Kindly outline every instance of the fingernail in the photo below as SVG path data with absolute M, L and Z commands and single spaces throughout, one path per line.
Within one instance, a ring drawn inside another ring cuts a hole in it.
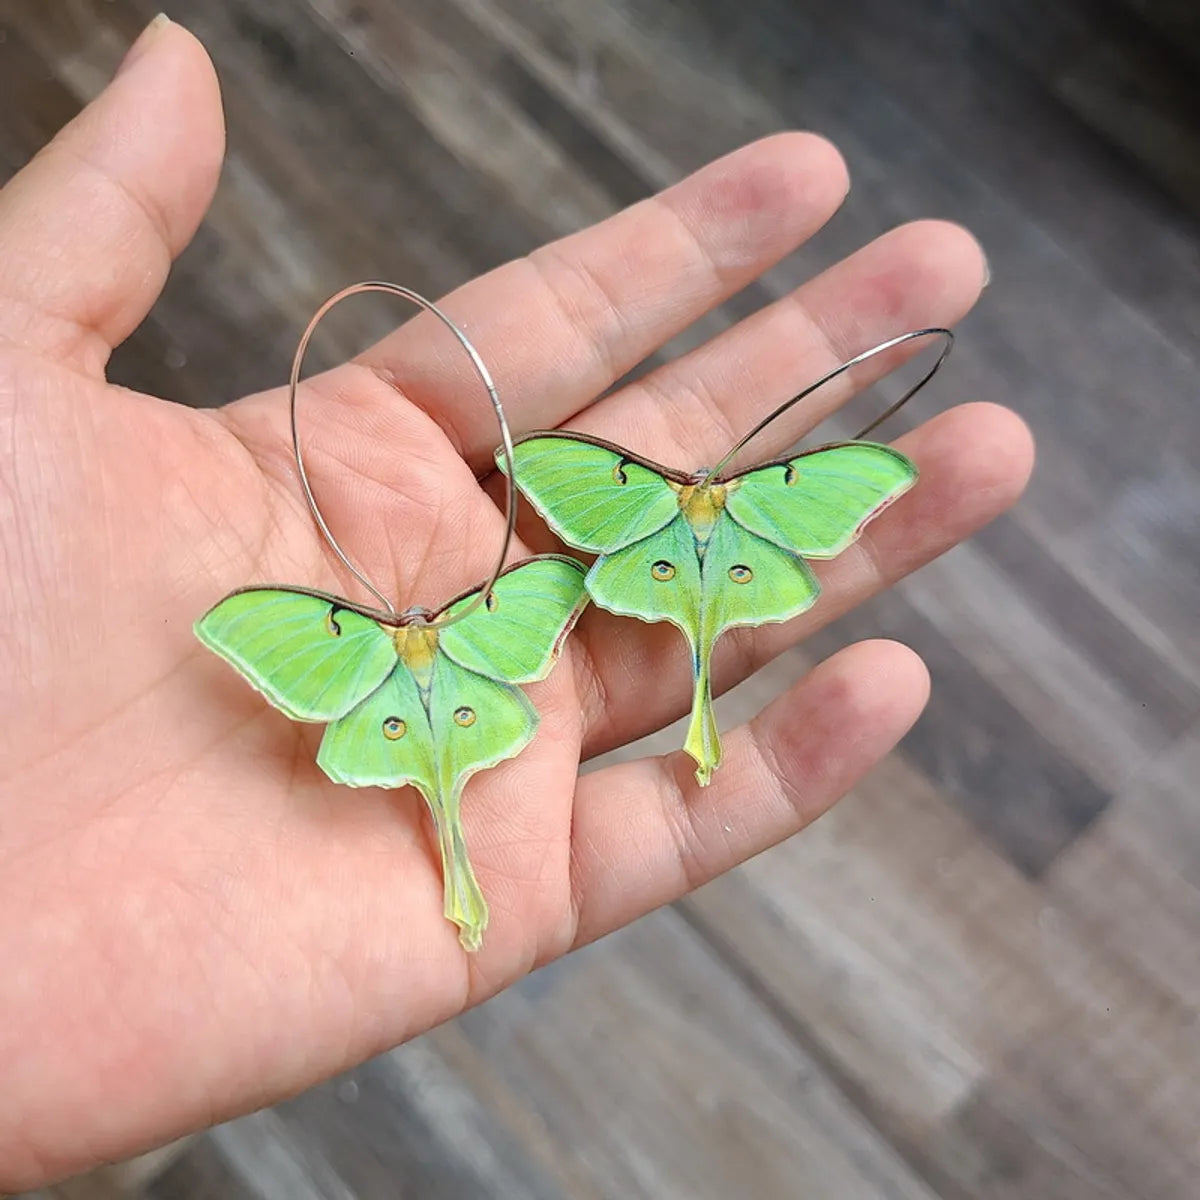
M 171 23 L 170 18 L 164 13 L 159 12 L 144 29 L 127 52 L 116 73 L 118 77 L 142 58 L 158 37 Z
M 983 278 L 982 287 L 985 288 L 990 284 L 992 277 L 990 266 L 988 258 L 984 254 L 983 261 Z

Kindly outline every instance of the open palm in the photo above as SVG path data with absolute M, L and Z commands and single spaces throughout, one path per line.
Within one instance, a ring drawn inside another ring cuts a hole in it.
M 812 821 L 898 740 L 920 711 L 928 684 L 919 660 L 892 642 L 865 643 L 838 654 L 726 740 L 726 764 L 704 791 L 683 754 L 624 763 L 578 778 L 579 760 L 630 741 L 681 715 L 690 699 L 688 665 L 676 632 L 588 611 L 553 674 L 528 690 L 543 724 L 524 754 L 473 780 L 464 798 L 468 845 L 493 916 L 482 952 L 467 956 L 444 917 L 437 850 L 416 793 L 337 789 L 313 765 L 319 729 L 290 724 L 193 639 L 192 621 L 230 588 L 267 580 L 349 591 L 316 535 L 291 466 L 284 392 L 254 396 L 217 412 L 196 412 L 105 383 L 107 354 L 142 319 L 212 196 L 222 150 L 220 100 L 204 50 L 177 25 L 149 30 L 109 89 L 0 193 L 0 544 L 3 694 L 0 730 L 0 1188 L 30 1186 L 272 1100 L 411 1036 L 491 994 L 539 964 L 666 902 Z M 837 152 L 813 135 L 784 134 L 750 146 L 620 215 L 469 284 L 444 302 L 490 363 L 516 432 L 566 423 L 685 467 L 710 462 L 766 409 L 846 355 L 909 327 L 955 321 L 974 301 L 986 272 L 974 240 L 952 225 L 927 222 L 894 231 L 719 337 L 625 389 L 594 401 L 636 363 L 795 248 L 836 210 L 846 186 Z M 503 526 L 488 473 L 496 437 L 485 399 L 458 347 L 430 317 L 417 318 L 360 358 L 303 386 L 302 422 L 313 483 L 332 525 L 401 604 L 435 606 L 487 574 Z M 803 619 L 726 639 L 715 665 L 725 688 L 805 634 L 954 544 L 1016 499 L 1032 456 L 1024 426 L 1004 410 L 975 405 L 949 411 L 899 443 L 922 469 L 922 484 L 822 575 L 825 596 Z M 776 452 L 798 432 L 791 426 L 755 449 Z M 533 521 L 524 548 L 552 548 Z

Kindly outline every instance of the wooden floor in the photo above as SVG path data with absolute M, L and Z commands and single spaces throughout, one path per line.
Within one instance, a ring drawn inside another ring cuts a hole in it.
M 137 1181 L 97 1176 L 54 1195 L 175 1200 L 530 1197 L 769 1198 L 949 1197 L 953 1200 L 1193 1200 L 1200 1192 L 1200 127 L 1195 106 L 1200 26 L 1191 0 L 840 0 L 835 4 L 789 0 L 174 0 L 169 8 L 210 46 L 225 84 L 230 158 L 215 209 L 153 315 L 114 360 L 118 380 L 202 405 L 282 382 L 299 328 L 321 298 L 350 279 L 386 275 L 432 294 L 641 196 L 754 135 L 797 124 L 830 134 L 847 154 L 855 182 L 844 213 L 750 299 L 761 302 L 897 222 L 928 214 L 963 220 L 985 241 L 995 278 L 944 376 L 914 406 L 923 416 L 959 397 L 1009 402 L 1030 419 L 1041 441 L 1040 472 L 1018 512 L 765 672 L 725 702 L 726 716 L 746 710 L 842 642 L 880 632 L 906 639 L 930 662 L 936 684 L 929 712 L 898 753 L 808 834 L 413 1043 L 297 1099 L 198 1137 Z M 157 0 L 11 0 L 0 12 L 0 170 L 15 169 L 102 81 Z M 383 303 L 325 338 L 327 355 L 381 334 L 394 313 Z

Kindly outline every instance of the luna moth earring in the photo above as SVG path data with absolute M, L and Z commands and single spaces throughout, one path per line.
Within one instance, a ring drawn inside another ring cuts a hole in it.
M 518 686 L 545 678 L 586 602 L 583 565 L 558 554 L 532 557 L 506 569 L 504 564 L 514 531 L 516 495 L 512 485 L 512 440 L 497 391 L 485 364 L 464 333 L 434 304 L 400 285 L 373 281 L 350 286 L 327 300 L 310 321 L 298 345 L 290 377 L 291 430 L 297 472 L 312 516 L 331 550 L 384 607 L 374 608 L 319 590 L 281 585 L 250 586 L 228 595 L 195 624 L 197 638 L 233 666 L 276 707 L 295 720 L 328 724 L 315 761 L 332 781 L 353 787 L 414 785 L 426 799 L 437 829 L 443 866 L 445 915 L 458 926 L 463 947 L 477 951 L 488 922 L 488 909 L 468 858 L 460 816 L 460 798 L 469 776 L 518 754 L 534 737 L 538 713 Z M 413 607 L 398 613 L 385 595 L 347 556 L 327 525 L 314 496 L 304 464 L 296 420 L 297 387 L 304 355 L 317 323 L 340 300 L 367 290 L 402 296 L 438 317 L 463 346 L 485 387 L 501 428 L 501 455 L 509 470 L 506 531 L 494 571 L 482 586 L 453 599 L 436 611 Z
M 691 654 L 694 686 L 692 712 L 684 748 L 696 762 L 698 783 L 706 785 L 722 759 L 719 734 L 712 706 L 710 658 L 716 640 L 726 629 L 788 620 L 814 605 L 820 587 L 806 559 L 832 559 L 856 541 L 869 521 L 915 484 L 918 470 L 907 457 L 886 446 L 860 440 L 898 410 L 932 378 L 953 348 L 952 332 L 933 327 L 895 337 L 841 364 L 761 420 L 712 467 L 689 472 L 666 467 L 602 440 L 575 433 L 535 432 L 518 439 L 512 455 L 497 453 L 501 470 L 515 469 L 515 482 L 557 535 L 570 546 L 598 555 L 585 580 L 588 594 L 601 608 L 648 622 L 669 621 L 683 632 Z M 852 367 L 910 340 L 935 335 L 946 339 L 938 358 L 922 378 L 855 438 L 727 474 L 726 468 L 745 445 L 792 406 Z

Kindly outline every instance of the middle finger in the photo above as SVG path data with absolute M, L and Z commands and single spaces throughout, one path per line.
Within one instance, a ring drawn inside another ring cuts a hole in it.
M 458 289 L 440 302 L 473 341 L 493 375 L 515 432 L 559 424 L 586 406 L 643 359 L 800 246 L 833 215 L 846 193 L 846 169 L 835 148 L 817 135 L 793 132 L 766 137 L 713 162 L 675 185 L 587 229 L 551 243 Z M 460 454 L 477 469 L 488 469 L 497 440 L 469 365 L 453 340 L 444 336 L 429 314 L 420 314 L 356 359 L 435 417 Z M 335 368 L 334 378 L 354 368 Z

